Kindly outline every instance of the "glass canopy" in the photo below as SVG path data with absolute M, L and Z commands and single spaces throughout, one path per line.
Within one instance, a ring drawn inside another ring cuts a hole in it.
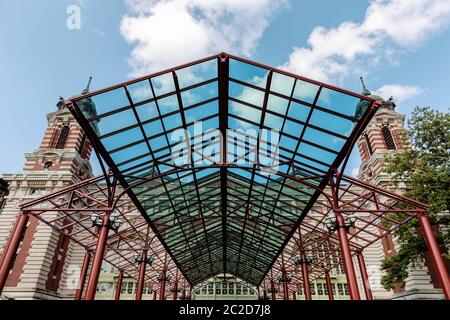
M 367 97 L 226 54 L 221 54 L 105 89 L 70 99 L 69 107 L 109 167 L 121 176 L 120 182 L 160 239 L 188 281 L 194 285 L 220 273 L 230 273 L 256 285 L 260 283 L 299 224 L 328 182 L 328 173 L 342 164 L 360 131 L 367 123 L 374 101 Z

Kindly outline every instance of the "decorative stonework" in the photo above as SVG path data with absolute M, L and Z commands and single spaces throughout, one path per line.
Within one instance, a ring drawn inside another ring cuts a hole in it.
M 83 137 L 84 133 L 66 108 L 62 108 L 47 115 L 48 125 L 39 149 L 25 155 L 26 161 L 23 171 L 15 174 L 4 174 L 4 179 L 9 185 L 8 195 L 1 194 L 4 204 L 0 208 L 0 253 L 5 245 L 19 211 L 20 204 L 80 181 L 92 176 L 92 169 L 88 161 L 91 151 L 91 146 L 88 140 Z M 8 298 L 27 299 L 73 299 L 75 288 L 67 284 L 68 276 L 64 273 L 72 267 L 81 265 L 83 257 L 83 250 L 78 246 L 68 243 L 58 232 L 32 218 L 29 224 L 29 229 L 20 246 L 19 252 L 4 291 L 3 295 Z M 59 131 L 64 126 L 70 126 L 69 134 L 63 148 L 59 149 L 52 147 Z

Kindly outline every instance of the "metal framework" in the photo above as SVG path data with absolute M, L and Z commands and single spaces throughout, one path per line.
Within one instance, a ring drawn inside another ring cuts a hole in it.
M 182 297 L 186 298 L 186 284 L 192 287 L 219 273 L 230 273 L 251 284 L 270 291 L 274 300 L 276 296 L 275 283 L 282 283 L 284 300 L 301 282 L 305 288 L 306 299 L 310 298 L 309 281 L 318 277 L 329 279 L 329 272 L 339 264 L 344 266 L 351 298 L 360 299 L 351 255 L 357 255 L 362 274 L 367 299 L 372 299 L 361 250 L 413 219 L 419 219 L 447 300 L 450 293 L 449 278 L 426 215 L 428 206 L 342 174 L 353 146 L 381 103 L 364 96 L 227 54 L 220 54 L 98 91 L 69 99 L 66 104 L 92 142 L 104 174 L 73 185 L 25 204 L 5 251 L 0 271 L 0 292 L 3 288 L 22 231 L 29 216 L 37 218 L 87 250 L 76 298 L 81 299 L 89 262 L 94 252 L 85 299 L 94 299 L 102 260 L 120 269 L 119 287 L 125 274 L 138 279 L 137 299 L 141 299 L 143 283 L 154 282 L 154 292 L 160 290 L 160 299 L 164 299 L 171 278 L 173 298 L 177 299 L 179 284 L 184 283 Z M 276 128 L 279 139 L 276 150 L 272 149 L 272 137 L 261 133 Z M 332 216 L 335 229 L 332 233 L 323 225 Z M 125 223 L 118 230 L 110 231 L 115 218 Z M 350 229 L 345 220 L 356 214 L 356 222 Z M 92 227 L 93 213 L 101 220 Z M 147 261 L 149 254 L 156 258 L 152 264 Z M 181 140 L 189 147 L 179 149 Z M 202 131 L 197 131 L 198 122 L 202 124 Z M 116 290 L 116 299 L 120 299 L 120 290 Z M 177 161 L 177 152 L 184 162 Z M 181 139 L 173 141 L 174 135 Z

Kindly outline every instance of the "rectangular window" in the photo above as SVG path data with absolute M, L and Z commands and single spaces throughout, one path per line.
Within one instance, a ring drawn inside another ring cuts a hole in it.
M 311 295 L 315 295 L 316 294 L 315 285 L 314 284 L 310 284 Z
M 345 295 L 349 295 L 349 289 L 347 285 L 348 284 L 344 284 L 344 289 Z
M 341 283 L 336 284 L 338 285 L 338 289 L 339 295 L 344 295 L 344 293 L 343 284 Z
M 33 195 L 37 195 L 35 196 L 43 194 L 44 190 L 45 189 L 39 188 L 31 188 L 30 191 L 30 193 L 28 194 Z
M 322 283 L 317 283 L 318 291 L 318 295 L 323 295 L 323 287 Z

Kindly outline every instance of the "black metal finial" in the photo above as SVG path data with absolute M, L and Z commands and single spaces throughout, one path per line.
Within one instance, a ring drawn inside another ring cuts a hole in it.
M 371 93 L 367 88 L 364 81 L 363 77 L 361 75 L 360 79 L 362 84 L 363 89 L 362 94 L 365 95 L 371 95 Z
M 92 75 L 90 78 L 89 76 L 89 80 L 88 83 L 86 87 L 82 92 L 81 94 L 84 94 L 82 95 L 89 93 L 90 86 L 92 79 Z

